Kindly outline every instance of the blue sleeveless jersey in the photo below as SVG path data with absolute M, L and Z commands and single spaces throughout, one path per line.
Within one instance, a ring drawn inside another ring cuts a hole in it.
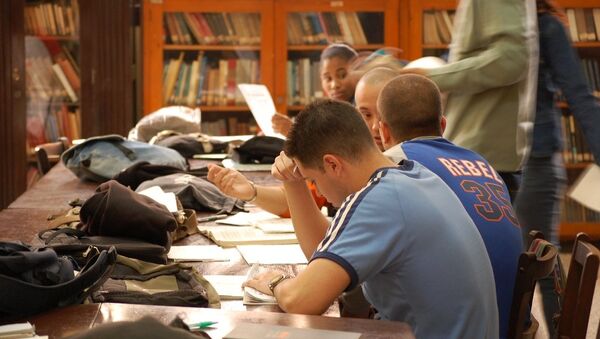
M 518 260 L 522 249 L 522 237 L 520 227 L 512 207 L 508 191 L 503 181 L 497 173 L 483 157 L 472 151 L 455 145 L 442 137 L 432 139 L 418 139 L 405 142 L 399 145 L 408 159 L 418 161 L 437 175 L 451 188 L 461 201 L 480 233 L 486 247 L 491 263 L 495 280 L 499 314 L 500 336 L 505 337 L 507 332 Z

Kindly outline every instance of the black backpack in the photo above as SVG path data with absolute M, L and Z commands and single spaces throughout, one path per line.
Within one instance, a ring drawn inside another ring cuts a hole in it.
M 283 149 L 284 145 L 284 140 L 279 138 L 267 136 L 256 136 L 248 140 L 238 147 L 234 149 L 233 159 L 238 162 L 244 164 L 272 164 L 277 156 L 278 156 Z
M 114 248 L 100 252 L 92 247 L 87 250 L 87 261 L 76 277 L 73 271 L 79 266 L 68 257 L 60 256 L 52 249 L 44 248 L 33 250 L 27 246 L 18 243 L 0 242 L 0 316 L 28 316 L 54 308 L 81 303 L 107 280 L 114 266 L 117 256 Z

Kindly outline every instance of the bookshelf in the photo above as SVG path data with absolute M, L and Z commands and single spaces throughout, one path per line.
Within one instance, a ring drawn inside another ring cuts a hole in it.
M 24 7 L 25 39 L 26 113 L 27 147 L 31 156 L 35 146 L 44 143 L 57 141 L 59 137 L 66 136 L 70 141 L 81 138 L 81 114 L 80 110 L 81 82 L 79 66 L 79 7 L 78 0 L 71 0 L 59 2 L 26 2 Z
M 3 160 L 0 171 L 0 208 L 4 208 L 27 188 L 27 171 L 31 149 L 35 144 L 52 140 L 58 136 L 64 135 L 72 138 L 116 133 L 125 135 L 133 124 L 135 107 L 133 101 L 135 83 L 133 77 L 134 59 L 133 55 L 135 10 L 139 0 L 36 0 L 8 0 L 0 2 L 0 71 L 0 137 Z
M 446 52 L 451 38 L 453 17 L 456 8 L 458 4 L 458 0 L 410 0 L 408 3 L 408 11 L 410 14 L 410 26 L 408 30 L 410 38 L 407 45 L 407 58 L 411 60 L 425 56 L 439 56 Z
M 400 26 L 408 26 L 408 13 L 399 10 L 400 0 L 353 0 L 337 1 L 309 0 L 290 1 L 280 0 L 235 0 L 225 1 L 143 0 L 144 47 L 144 114 L 148 114 L 166 105 L 178 104 L 202 108 L 204 131 L 214 134 L 255 132 L 254 121 L 235 86 L 239 82 L 259 82 L 265 84 L 273 95 L 278 112 L 298 111 L 320 88 L 318 73 L 318 57 L 328 41 L 345 40 L 361 51 L 373 50 L 386 46 L 399 47 Z M 288 60 L 307 74 L 303 90 L 303 100 L 288 100 L 293 95 L 288 95 Z M 245 78 L 239 76 L 238 69 L 250 69 L 251 76 Z M 194 79 L 186 73 L 202 69 Z M 399 24 L 399 16 L 407 17 Z M 338 33 L 324 34 L 329 31 Z M 243 64 L 249 60 L 249 66 Z
M 202 108 L 203 130 L 210 134 L 249 134 L 257 132 L 256 125 L 237 87 L 237 83 L 264 83 L 272 92 L 274 88 L 273 52 L 273 3 L 267 0 L 194 1 L 173 0 L 143 2 L 144 41 L 144 93 L 143 110 L 145 115 L 167 105 L 183 105 Z
M 331 42 L 347 42 L 359 51 L 371 51 L 384 47 L 400 47 L 400 27 L 408 27 L 408 20 L 403 18 L 408 14 L 400 9 L 400 0 L 347 0 L 343 1 L 303 0 L 293 1 L 275 0 L 275 67 L 276 73 L 274 99 L 278 111 L 287 114 L 298 112 L 310 101 L 322 96 L 319 72 L 319 59 L 321 51 Z M 400 20 L 401 15 L 404 20 Z
M 452 20 L 458 1 L 452 0 L 410 0 L 409 9 L 411 20 L 409 32 L 411 37 L 418 37 L 409 41 L 408 46 L 408 57 L 412 59 L 424 56 L 440 56 L 447 52 L 449 46 L 447 33 L 452 31 L 448 24 Z M 560 0 L 559 4 L 567 11 L 568 16 L 573 43 L 582 61 L 582 66 L 587 77 L 590 85 L 596 96 L 600 96 L 600 0 Z M 562 99 L 557 105 L 563 110 L 562 123 L 563 138 L 565 142 L 563 154 L 570 186 L 593 159 L 577 126 L 577 122 L 573 118 L 566 103 Z M 562 203 L 560 236 L 561 240 L 572 240 L 578 232 L 582 231 L 596 237 L 600 237 L 600 214 L 590 210 L 584 207 L 565 196 Z
M 600 0 L 560 0 L 559 3 L 566 12 L 569 25 L 567 32 L 570 36 L 574 46 L 578 53 L 589 85 L 596 97 L 600 97 Z M 581 132 L 564 99 L 560 99 L 559 106 L 563 111 L 562 121 L 564 146 L 563 154 L 567 169 L 568 182 L 570 186 L 593 159 Z M 594 236 L 600 236 L 600 213 L 589 210 L 565 196 L 562 208 L 560 238 L 565 239 L 573 239 L 577 232 L 582 231 Z

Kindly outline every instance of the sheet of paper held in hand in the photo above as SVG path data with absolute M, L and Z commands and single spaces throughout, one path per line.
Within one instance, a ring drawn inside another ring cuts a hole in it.
M 272 127 L 272 118 L 276 113 L 274 102 L 268 89 L 265 85 L 255 84 L 238 84 L 238 87 L 246 101 L 256 121 L 263 133 L 267 136 L 272 136 L 281 138 L 285 138 L 284 136 L 274 131 Z
M 597 164 L 592 164 L 583 172 L 569 191 L 568 195 L 574 200 L 588 208 L 600 212 L 600 168 Z

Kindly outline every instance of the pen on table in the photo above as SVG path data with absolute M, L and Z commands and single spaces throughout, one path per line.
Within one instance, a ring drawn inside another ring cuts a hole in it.
M 227 215 L 215 215 L 213 216 L 203 217 L 197 218 L 197 222 L 206 222 L 213 221 L 226 218 L 229 216 Z
M 188 324 L 188 326 L 191 330 L 196 329 L 202 329 L 210 327 L 216 324 L 217 324 L 217 322 L 211 321 L 205 321 L 201 322 L 192 324 Z

